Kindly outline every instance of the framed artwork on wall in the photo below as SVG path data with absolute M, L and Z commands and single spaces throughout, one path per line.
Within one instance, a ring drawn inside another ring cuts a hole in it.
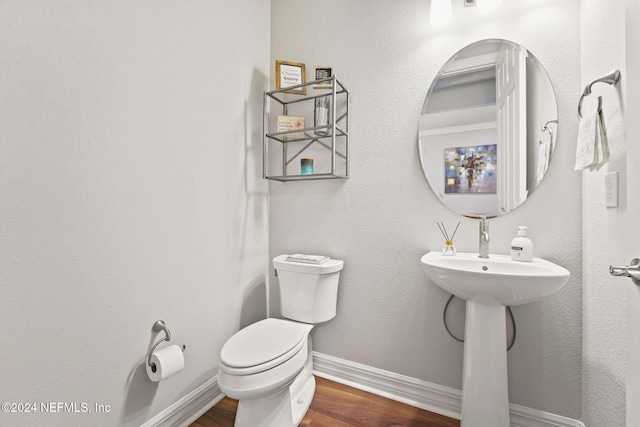
M 333 76 L 333 68 L 329 66 L 315 66 L 314 69 L 314 80 L 324 79 Z M 322 89 L 331 88 L 332 86 L 330 82 L 323 82 L 314 86 L 314 89 Z
M 306 77 L 305 64 L 294 62 L 280 60 L 276 60 L 275 64 L 276 82 L 276 90 L 298 85 L 306 83 Z M 287 90 L 284 92 L 305 95 L 306 95 L 306 87 Z
M 445 193 L 449 194 L 454 193 L 496 193 L 497 185 L 497 179 L 496 175 L 497 167 L 497 144 L 485 145 L 471 146 L 448 148 L 444 150 L 445 186 Z

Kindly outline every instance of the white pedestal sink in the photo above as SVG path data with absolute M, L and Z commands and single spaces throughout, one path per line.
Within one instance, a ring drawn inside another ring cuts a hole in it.
M 533 302 L 560 290 L 569 279 L 570 273 L 564 268 L 537 257 L 531 262 L 514 261 L 507 255 L 490 255 L 488 259 L 479 258 L 478 253 L 459 253 L 455 256 L 444 256 L 439 252 L 429 252 L 420 259 L 428 277 L 443 289 L 466 301 L 466 315 L 463 372 L 462 427 L 509 427 L 509 411 L 507 369 L 505 307 Z

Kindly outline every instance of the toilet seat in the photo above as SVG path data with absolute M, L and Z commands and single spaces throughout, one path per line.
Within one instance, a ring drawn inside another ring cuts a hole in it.
M 271 369 L 291 359 L 307 345 L 307 337 L 312 325 L 304 324 L 280 319 L 268 318 L 248 326 L 239 331 L 226 342 L 222 349 L 220 356 L 220 370 L 232 375 L 251 375 Z

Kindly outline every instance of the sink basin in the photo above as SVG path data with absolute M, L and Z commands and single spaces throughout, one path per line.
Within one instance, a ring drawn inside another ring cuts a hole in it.
M 568 280 L 570 275 L 569 271 L 562 267 L 540 258 L 536 258 L 531 262 L 514 261 L 508 255 L 490 255 L 488 259 L 479 258 L 477 253 L 459 253 L 455 256 L 444 256 L 439 252 L 429 252 L 422 257 L 421 261 L 427 276 L 442 288 L 460 298 L 467 300 L 474 299 L 484 301 L 489 304 L 494 301 L 507 306 L 519 305 L 535 301 L 556 292 L 561 289 Z
M 488 259 L 479 258 L 478 253 L 459 253 L 455 256 L 444 256 L 439 252 L 429 252 L 420 259 L 426 275 L 440 287 L 466 301 L 461 427 L 510 427 L 508 391 L 505 306 L 519 305 L 538 300 L 560 290 L 569 279 L 570 273 L 564 268 L 536 257 L 532 262 L 518 262 L 505 255 L 490 255 Z

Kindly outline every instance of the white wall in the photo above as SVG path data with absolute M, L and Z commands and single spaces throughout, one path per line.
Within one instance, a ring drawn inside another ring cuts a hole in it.
M 8 0 L 0 2 L 0 322 L 3 326 L 0 355 L 0 395 L 3 402 L 69 402 L 111 405 L 111 413 L 0 414 L 1 425 L 140 425 L 216 374 L 219 351 L 226 339 L 242 325 L 265 316 L 265 284 L 268 260 L 268 211 L 266 189 L 260 175 L 261 94 L 268 84 L 269 58 L 270 0 L 229 2 L 148 0 L 124 1 L 32 1 Z M 186 367 L 181 373 L 158 384 L 149 382 L 142 363 L 155 337 L 150 329 L 157 319 L 165 320 L 176 344 L 186 344 Z
M 625 265 L 631 259 L 621 243 L 628 232 L 623 225 L 627 209 L 626 186 L 626 139 L 623 118 L 623 95 L 626 91 L 625 46 L 625 9 L 624 0 L 582 0 L 581 5 L 581 87 L 617 68 L 623 73 L 619 89 L 605 84 L 593 85 L 593 94 L 583 102 L 584 111 L 594 107 L 598 95 L 603 95 L 603 107 L 611 152 L 611 161 L 598 172 L 583 172 L 583 272 L 584 276 L 583 397 L 583 419 L 586 425 L 625 426 L 625 391 L 626 295 L 623 279 L 611 277 L 607 268 L 611 265 Z M 621 203 L 620 208 L 606 208 L 604 175 L 612 171 L 620 171 Z
M 578 419 L 581 412 L 582 290 L 581 267 L 581 219 L 580 174 L 573 171 L 577 120 L 575 109 L 580 87 L 579 1 L 530 0 L 504 3 L 500 9 L 483 17 L 455 2 L 453 24 L 438 31 L 428 27 L 429 2 L 420 0 L 389 1 L 379 0 L 317 0 L 312 3 L 292 0 L 272 0 L 272 58 L 303 62 L 311 69 L 315 65 L 333 65 L 338 78 L 352 91 L 351 120 L 351 179 L 344 181 L 271 183 L 271 256 L 291 252 L 325 253 L 345 261 L 339 294 L 337 318 L 315 329 L 315 349 L 320 352 L 451 387 L 461 388 L 462 345 L 448 336 L 442 324 L 442 311 L 448 295 L 426 279 L 418 260 L 427 250 L 439 250 L 443 242 L 435 222 L 443 220 L 450 229 L 462 220 L 456 241 L 459 251 L 478 251 L 477 222 L 456 216 L 440 204 L 423 175 L 418 156 L 417 139 L 419 117 L 429 83 L 447 59 L 465 45 L 484 38 L 506 38 L 524 45 L 546 66 L 558 98 L 560 127 L 558 146 L 547 177 L 528 201 L 514 212 L 491 222 L 491 252 L 505 254 L 518 225 L 528 225 L 538 255 L 569 268 L 573 277 L 562 291 L 539 302 L 514 308 L 518 329 L 518 342 L 509 354 L 510 402 Z M 460 334 L 465 306 L 457 301 L 450 314 L 453 330 Z M 270 305 L 277 315 L 277 285 Z

